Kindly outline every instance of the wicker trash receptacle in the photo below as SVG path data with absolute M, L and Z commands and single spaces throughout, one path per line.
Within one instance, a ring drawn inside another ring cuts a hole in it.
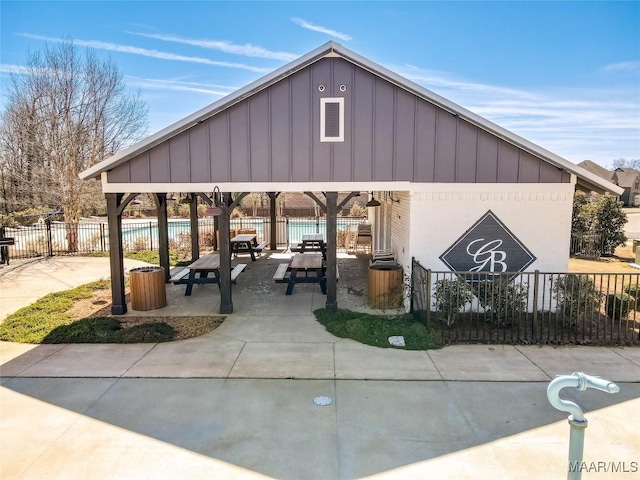
M 129 274 L 131 299 L 131 308 L 134 310 L 139 310 L 143 311 L 157 309 L 166 306 L 166 298 L 165 275 L 163 267 L 143 267 L 130 270 Z
M 369 267 L 368 274 L 368 302 L 371 307 L 379 309 L 397 308 L 402 305 L 403 292 L 402 289 L 403 268 L 399 265 L 378 265 L 374 264 Z

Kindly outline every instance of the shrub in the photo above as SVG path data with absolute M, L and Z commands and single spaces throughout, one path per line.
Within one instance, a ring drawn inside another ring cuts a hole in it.
M 610 294 L 606 296 L 605 307 L 608 317 L 612 319 L 625 319 L 635 303 L 635 300 L 630 296 L 626 294 L 623 294 L 619 296 L 614 294 Z
M 589 314 L 597 312 L 600 307 L 600 303 L 602 299 L 602 293 L 596 289 L 593 281 L 586 276 L 574 274 L 567 275 L 558 277 L 553 283 L 552 288 L 553 295 L 557 302 L 557 312 L 563 323 L 574 325 L 580 314 Z
M 458 278 L 454 280 L 443 279 L 436 282 L 433 296 L 435 300 L 435 307 L 440 316 L 441 321 L 449 327 L 454 324 L 458 314 L 463 307 L 472 300 L 473 296 L 468 284 L 465 280 Z
M 493 326 L 504 327 L 510 325 L 511 317 L 526 313 L 526 308 L 528 293 L 528 289 L 519 284 L 514 283 L 511 279 L 501 278 L 493 280 L 484 280 L 477 283 L 474 288 L 476 296 L 485 313 L 485 319 L 493 324 Z
M 637 310 L 640 305 L 640 283 L 632 284 L 625 286 L 623 290 L 631 299 L 631 309 Z

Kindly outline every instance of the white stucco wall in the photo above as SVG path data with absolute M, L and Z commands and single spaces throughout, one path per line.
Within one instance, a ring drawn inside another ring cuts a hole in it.
M 529 271 L 538 270 L 545 272 L 565 272 L 568 266 L 571 220 L 574 184 L 439 184 L 419 185 L 420 191 L 411 191 L 408 212 L 410 229 L 407 247 L 404 254 L 396 250 L 403 265 L 410 264 L 412 255 L 426 268 L 438 271 L 450 270 L 439 258 L 449 247 L 490 209 L 527 248 L 538 259 L 525 270 Z

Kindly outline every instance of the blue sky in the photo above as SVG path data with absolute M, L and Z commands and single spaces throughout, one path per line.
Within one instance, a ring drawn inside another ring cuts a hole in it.
M 640 2 L 383 2 L 315 2 L 129 1 L 41 2 L 1 1 L 0 88 L 2 106 L 10 72 L 18 72 L 29 51 L 37 51 L 63 37 L 73 39 L 77 46 L 94 48 L 100 56 L 109 56 L 116 62 L 130 88 L 139 89 L 149 105 L 149 133 L 153 133 L 330 40 L 335 41 L 575 163 L 589 158 L 608 168 L 615 158 L 640 159 Z

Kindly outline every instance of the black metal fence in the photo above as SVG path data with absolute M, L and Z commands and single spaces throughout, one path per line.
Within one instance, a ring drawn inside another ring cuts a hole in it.
M 427 269 L 413 259 L 411 286 L 411 312 L 428 326 L 439 330 L 445 343 L 571 344 L 622 345 L 640 344 L 640 273 L 576 273 L 506 272 L 502 273 L 433 271 Z
M 570 254 L 574 256 L 581 256 L 591 258 L 597 258 L 602 256 L 604 252 L 604 248 L 602 236 L 597 234 L 590 234 L 578 235 L 572 234 L 570 242 Z
M 77 224 L 53 221 L 47 221 L 27 226 L 5 227 L 5 236 L 14 238 L 15 244 L 8 247 L 10 259 L 15 259 L 59 255 L 80 255 L 109 251 L 108 227 L 106 222 L 84 222 Z M 290 244 L 300 242 L 303 234 L 320 233 L 326 235 L 326 217 L 301 218 L 281 217 L 276 220 L 277 248 L 283 248 Z M 127 252 L 148 250 L 155 251 L 159 249 L 157 220 L 141 221 L 129 221 L 124 219 L 122 225 L 123 250 Z M 255 232 L 259 242 L 270 240 L 270 218 L 239 217 L 231 219 L 230 227 L 233 233 Z M 190 221 L 185 219 L 170 219 L 168 225 L 170 250 L 191 251 L 191 232 Z M 338 217 L 338 248 L 342 250 L 350 249 L 356 235 L 358 224 L 365 220 L 361 218 Z M 199 243 L 201 247 L 212 247 L 215 230 L 214 221 L 211 217 L 198 220 L 198 229 Z

